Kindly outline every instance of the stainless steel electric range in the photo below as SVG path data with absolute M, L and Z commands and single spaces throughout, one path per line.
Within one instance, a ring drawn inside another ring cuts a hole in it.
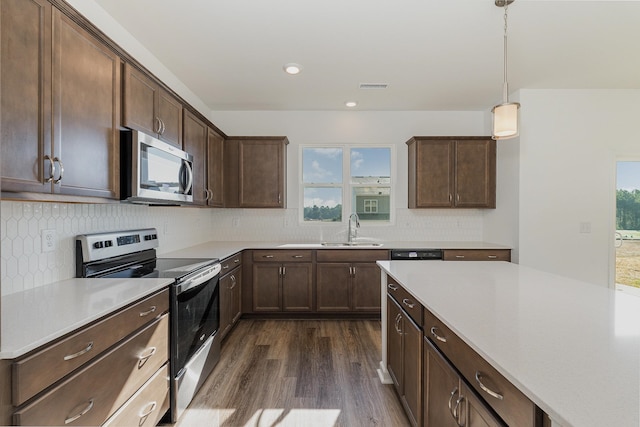
M 220 341 L 217 335 L 219 327 L 219 277 L 221 269 L 218 259 L 169 258 L 157 258 L 158 234 L 155 228 L 82 235 L 76 237 L 76 277 L 92 278 L 170 278 L 175 280 L 170 290 L 170 316 L 171 320 L 170 343 L 171 400 L 170 413 L 171 422 L 176 422 L 195 394 L 218 362 L 220 355 Z

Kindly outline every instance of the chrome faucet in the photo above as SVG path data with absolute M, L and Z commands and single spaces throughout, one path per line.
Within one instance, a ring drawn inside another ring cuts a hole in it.
M 358 214 L 354 212 L 349 216 L 348 223 L 348 243 L 352 243 L 353 241 L 357 236 L 357 230 L 360 226 L 359 218 Z M 352 227 L 352 222 L 355 217 L 355 227 Z

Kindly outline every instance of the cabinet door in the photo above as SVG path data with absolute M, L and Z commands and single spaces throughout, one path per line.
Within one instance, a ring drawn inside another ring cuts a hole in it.
M 166 91 L 162 89 L 158 89 L 156 93 L 157 97 L 157 114 L 162 126 L 159 133 L 159 139 L 176 146 L 182 149 L 183 143 L 183 108 L 181 103 Z
M 0 0 L 0 133 L 2 154 L 0 168 L 2 174 L 1 181 L 2 191 L 51 192 L 51 183 L 46 181 L 52 163 L 44 157 L 52 158 L 50 111 L 51 99 L 51 4 L 45 0 Z
M 351 309 L 350 296 L 351 264 L 347 263 L 318 263 L 316 266 L 316 291 L 317 311 L 348 311 Z
M 463 384 L 462 386 L 462 390 L 466 403 L 462 409 L 466 412 L 462 414 L 463 420 L 465 416 L 467 421 L 463 424 L 468 427 L 504 427 L 506 426 L 487 406 L 476 394 L 476 393 Z
M 241 306 L 242 302 L 241 298 L 242 280 L 242 268 L 238 268 L 232 273 L 231 278 L 231 323 L 232 325 L 236 323 L 240 317 L 242 313 L 242 308 Z
M 425 427 L 458 427 L 458 422 L 453 416 L 453 411 L 457 401 L 461 395 L 459 376 L 440 355 L 430 342 L 425 337 L 424 341 L 424 351 L 423 378 L 424 389 L 423 397 L 423 417 Z
M 480 140 L 459 140 L 456 144 L 456 185 L 455 206 L 460 207 L 474 207 L 495 208 L 496 174 L 496 144 L 494 140 L 489 139 L 484 141 Z
M 157 135 L 161 127 L 155 111 L 156 109 L 155 104 L 157 97 L 158 86 L 148 76 L 134 68 L 129 64 L 125 64 L 124 69 L 124 88 L 123 92 L 124 96 L 123 107 L 123 126 L 141 131 L 151 135 Z
M 254 312 L 270 312 L 282 310 L 281 301 L 280 276 L 281 268 L 281 264 L 277 263 L 254 263 L 253 268 L 253 308 Z
M 238 184 L 239 190 L 239 206 L 245 208 L 281 208 L 285 206 L 286 147 L 283 140 L 259 139 L 261 140 L 239 140 L 239 180 Z
M 217 132 L 210 128 L 208 130 L 208 152 L 207 171 L 208 183 L 207 187 L 210 191 L 210 197 L 208 201 L 208 205 L 214 207 L 223 207 L 224 203 L 224 174 L 223 170 L 224 140 Z
M 448 207 L 452 206 L 454 182 L 454 141 L 442 140 L 430 140 L 428 141 L 415 141 L 410 147 L 410 172 L 409 180 L 410 198 L 410 208 L 440 207 Z M 411 200 L 415 200 L 413 207 Z M 411 177 L 415 173 L 415 178 Z M 411 158 L 415 159 L 412 163 Z
M 392 297 L 387 294 L 387 350 L 388 370 L 399 395 L 402 395 L 403 391 L 403 337 L 402 325 L 403 319 L 402 313 L 399 307 Z
M 207 171 L 206 167 L 208 127 L 201 121 L 187 110 L 184 111 L 184 150 L 193 156 L 193 203 L 197 205 L 206 205 L 207 199 L 206 184 L 207 186 Z
M 402 403 L 413 426 L 422 426 L 422 369 L 423 335 L 422 331 L 416 324 L 412 322 L 410 317 L 403 314 L 403 386 Z
M 313 305 L 312 282 L 312 273 L 313 271 L 311 263 L 288 263 L 282 265 L 282 306 L 284 311 L 312 311 Z
M 220 323 L 219 330 L 221 339 L 225 337 L 231 328 L 232 322 L 232 304 L 233 300 L 232 295 L 232 287 L 231 272 L 221 277 L 219 284 L 220 312 Z
M 54 8 L 53 35 L 52 100 L 53 104 L 54 156 L 60 159 L 59 165 L 64 164 L 64 172 L 54 184 L 54 192 L 71 195 L 119 198 L 119 161 L 120 93 L 120 75 L 121 65 L 119 57 L 102 43 Z
M 378 266 L 374 263 L 355 263 L 351 265 L 353 270 L 352 285 L 352 306 L 354 311 L 380 312 L 381 307 L 380 270 Z

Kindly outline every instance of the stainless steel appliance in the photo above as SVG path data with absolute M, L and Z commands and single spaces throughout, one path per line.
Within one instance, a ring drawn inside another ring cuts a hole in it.
M 391 260 L 443 260 L 443 251 L 440 249 L 391 249 Z
M 133 130 L 121 131 L 121 199 L 136 203 L 159 204 L 184 204 L 193 202 L 193 157 L 180 149 L 141 132 Z
M 217 259 L 167 258 L 157 258 L 155 249 L 158 245 L 158 236 L 155 228 L 83 235 L 76 237 L 76 277 L 113 278 L 169 278 L 174 279 L 170 294 L 170 317 L 171 321 L 170 342 L 171 399 L 170 414 L 171 422 L 176 422 L 179 417 L 218 362 L 220 355 L 220 343 L 217 334 L 219 327 L 219 279 L 221 267 Z

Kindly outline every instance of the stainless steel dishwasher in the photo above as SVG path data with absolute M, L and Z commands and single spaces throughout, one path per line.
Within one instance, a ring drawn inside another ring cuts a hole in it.
M 443 251 L 440 249 L 391 249 L 391 260 L 443 260 Z

